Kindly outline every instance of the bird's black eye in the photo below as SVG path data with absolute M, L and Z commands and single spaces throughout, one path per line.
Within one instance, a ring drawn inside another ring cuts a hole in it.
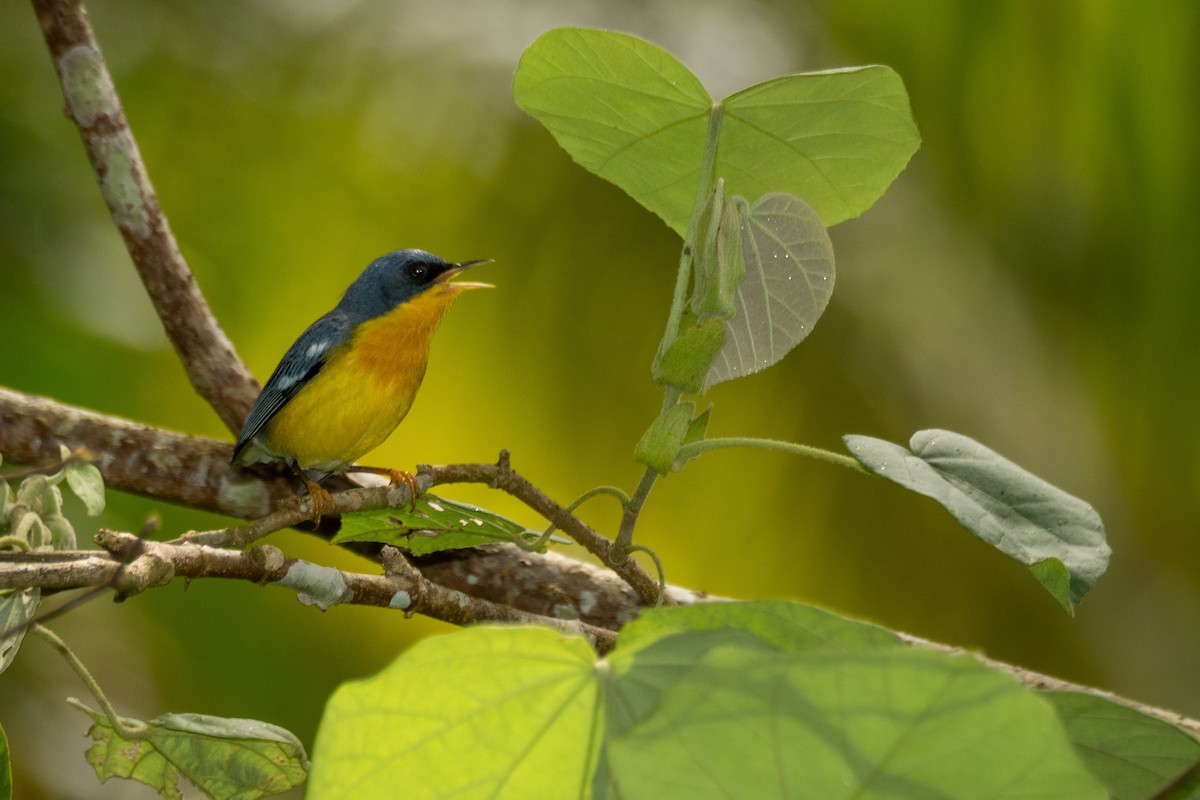
M 430 274 L 430 269 L 428 265 L 423 263 L 412 263 L 407 268 L 408 276 L 415 282 L 419 284 L 426 282 Z

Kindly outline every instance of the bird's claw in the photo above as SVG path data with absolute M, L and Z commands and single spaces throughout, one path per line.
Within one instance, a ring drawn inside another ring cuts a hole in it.
M 416 476 L 409 472 L 402 470 L 397 470 L 393 469 L 388 471 L 388 477 L 392 483 L 401 483 L 407 487 L 409 494 L 409 503 L 410 511 L 414 511 L 416 506 L 416 501 L 420 491 L 417 481 Z

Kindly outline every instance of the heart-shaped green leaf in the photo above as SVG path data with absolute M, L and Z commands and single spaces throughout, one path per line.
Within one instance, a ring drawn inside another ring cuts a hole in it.
M 726 191 L 755 199 L 767 192 L 783 191 L 805 199 L 828 227 L 867 210 L 902 170 L 920 143 L 901 78 L 888 67 L 876 66 L 782 77 L 738 92 L 717 106 L 697 78 L 665 50 L 634 36 L 596 29 L 560 28 L 545 33 L 526 50 L 513 80 L 516 104 L 545 125 L 576 162 L 617 185 L 683 235 L 692 216 L 712 116 L 716 136 L 713 178 L 724 178 Z
M 987 668 L 970 656 L 952 657 L 918 648 L 893 648 L 849 654 L 829 652 L 779 653 L 732 639 L 671 662 L 660 651 L 715 634 L 708 631 L 673 635 L 635 654 L 627 671 L 614 664 L 613 705 L 619 705 L 626 727 L 610 732 L 605 753 L 612 795 L 633 800 L 668 797 L 829 798 L 1014 798 L 1045 797 L 1103 800 L 1107 795 L 1077 759 L 1050 707 L 1011 676 Z M 628 682 L 635 691 L 622 692 Z
M 693 74 L 665 50 L 635 36 L 591 29 L 560 28 L 547 31 L 525 50 L 514 77 L 513 93 L 518 106 L 544 124 L 568 153 L 584 167 L 619 186 L 681 233 L 686 228 L 692 209 L 704 151 L 711 97 Z
M 774 192 L 762 196 L 751 206 L 742 197 L 734 198 L 740 225 L 721 230 L 740 239 L 745 273 L 735 294 L 736 315 L 726 323 L 725 340 L 706 376 L 704 390 L 720 382 L 757 372 L 778 362 L 809 334 L 826 307 L 834 286 L 834 255 L 828 233 L 813 210 L 796 196 Z
M 968 437 L 942 430 L 918 431 L 910 440 L 911 451 L 890 442 L 866 436 L 850 435 L 843 438 L 852 455 L 870 471 L 938 501 L 970 532 L 1024 564 L 1069 614 L 1106 570 L 1110 553 L 1101 519 L 1090 505 L 1032 474 Z
M 716 175 L 726 180 L 726 191 L 753 199 L 774 190 L 802 197 L 828 227 L 857 216 L 872 206 L 905 167 L 921 141 L 901 77 L 888 67 L 878 65 L 781 77 L 747 88 L 725 99 Z

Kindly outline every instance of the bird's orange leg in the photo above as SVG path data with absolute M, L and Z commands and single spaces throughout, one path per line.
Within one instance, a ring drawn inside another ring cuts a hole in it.
M 306 486 L 310 499 L 310 507 L 313 523 L 319 525 L 321 520 L 325 516 L 333 516 L 335 509 L 335 504 L 330 493 L 316 482 L 311 480 L 303 470 L 297 466 L 292 465 L 293 470 Z
M 420 491 L 415 475 L 404 470 L 356 465 L 347 468 L 347 472 L 366 472 L 381 475 L 388 477 L 391 483 L 402 483 L 408 488 L 410 497 L 410 509 L 415 509 L 416 499 Z

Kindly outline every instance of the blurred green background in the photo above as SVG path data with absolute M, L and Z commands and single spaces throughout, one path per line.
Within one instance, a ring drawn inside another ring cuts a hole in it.
M 974 437 L 1099 508 L 1115 552 L 1110 569 L 1071 620 L 1023 569 L 966 534 L 934 504 L 889 484 L 812 462 L 759 452 L 709 454 L 657 486 L 638 530 L 679 584 L 737 598 L 790 597 L 1200 716 L 1200 420 L 1196 368 L 1200 196 L 1198 4 L 1072 1 L 1053 3 L 730 2 L 370 1 L 217 4 L 92 1 L 91 16 L 164 209 L 201 286 L 238 351 L 260 378 L 372 257 L 414 245 L 452 259 L 495 258 L 475 276 L 500 288 L 461 299 L 438 334 L 424 390 L 400 432 L 369 460 L 392 465 L 491 459 L 505 446 L 525 475 L 564 502 L 597 483 L 635 484 L 632 447 L 659 407 L 648 367 L 664 321 L 680 243 L 658 219 L 571 162 L 511 101 L 508 84 L 522 49 L 546 28 L 566 23 L 637 32 L 670 49 L 719 96 L 779 74 L 868 63 L 889 63 L 905 78 L 925 144 L 876 208 L 834 229 L 839 286 L 817 331 L 776 369 L 713 389 L 713 434 L 782 437 L 836 449 L 844 432 L 904 440 L 918 428 L 945 427 Z M 99 196 L 30 7 L 0 4 L 0 315 L 6 335 L 0 385 L 192 433 L 231 438 L 191 390 L 160 330 Z M 293 729 L 310 745 L 324 699 L 338 682 L 376 671 L 413 639 L 443 628 L 376 610 L 303 608 L 287 591 L 205 581 L 153 591 L 121 605 L 95 601 L 55 624 L 130 716 L 182 711 L 260 718 Z M 21 797 L 149 797 L 128 784 L 98 787 L 83 759 L 85 718 L 61 701 L 86 692 L 58 658 L 32 640 L 0 682 L 0 719 L 11 740 Z M 168 533 L 222 524 L 218 518 L 115 494 L 100 525 L 132 530 L 157 509 Z M 352 568 L 371 566 L 297 533 L 275 540 L 292 555 Z M 450 495 L 533 520 L 497 495 L 458 487 Z M 617 515 L 600 500 L 584 516 L 611 532 Z

